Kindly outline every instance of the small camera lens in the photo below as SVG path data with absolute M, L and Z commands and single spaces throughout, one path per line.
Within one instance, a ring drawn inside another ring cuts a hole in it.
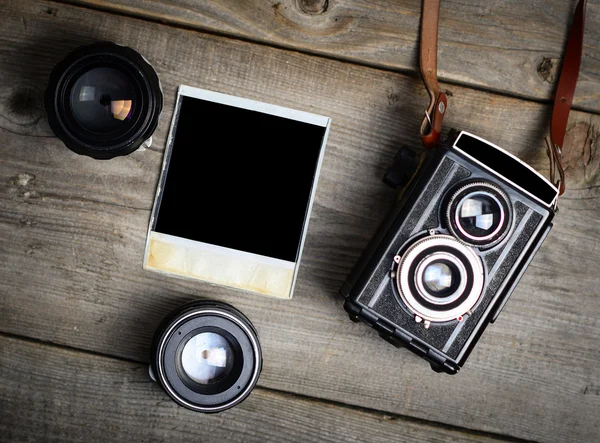
M 156 332 L 152 346 L 151 363 L 151 374 L 173 400 L 186 408 L 201 412 L 218 412 L 231 408 L 245 399 L 256 385 L 262 366 L 262 354 L 257 334 L 252 324 L 243 314 L 228 304 L 211 301 L 198 301 L 185 305 L 168 315 Z
M 474 182 L 461 187 L 452 195 L 448 202 L 447 215 L 447 222 L 451 233 L 464 242 L 472 246 L 491 247 L 499 243 L 509 231 L 512 223 L 512 214 L 510 202 L 506 194 L 497 187 L 491 184 L 483 182 Z
M 50 75 L 45 97 L 45 105 L 50 126 L 55 134 L 64 142 L 67 147 L 77 153 L 99 159 L 107 159 L 131 153 L 149 139 L 156 128 L 162 107 L 163 98 L 159 80 L 154 70 L 142 56 L 131 48 L 110 43 L 98 43 L 76 49 L 70 53 L 55 67 Z
M 482 238 L 494 233 L 498 229 L 501 224 L 503 216 L 503 210 L 499 201 L 494 197 L 484 193 L 477 192 L 469 195 L 460 202 L 457 209 L 457 218 L 459 226 L 469 235 L 476 238 Z

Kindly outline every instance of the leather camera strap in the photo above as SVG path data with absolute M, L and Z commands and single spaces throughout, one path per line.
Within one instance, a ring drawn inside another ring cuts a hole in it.
M 577 6 L 569 35 L 554 102 L 551 126 L 551 136 L 546 138 L 548 155 L 550 160 L 550 180 L 559 190 L 559 195 L 564 194 L 565 186 L 564 168 L 562 164 L 562 150 L 570 111 L 579 73 L 583 43 L 585 12 L 587 0 L 580 0 Z M 447 96 L 440 91 L 437 75 L 437 49 L 440 0 L 423 0 L 421 27 L 420 52 L 420 68 L 424 83 L 430 98 L 430 102 L 420 127 L 420 135 L 425 148 L 433 148 L 439 145 L 443 119 L 447 109 Z
M 587 0 L 580 0 L 577 6 L 570 31 L 554 101 L 554 106 L 552 116 L 550 137 L 546 137 L 547 151 L 550 162 L 550 180 L 559 190 L 559 196 L 565 192 L 565 174 L 562 162 L 562 150 L 569 116 L 579 74 L 583 44 L 585 13 Z
M 421 27 L 420 52 L 420 67 L 423 80 L 430 98 L 430 102 L 420 127 L 420 135 L 423 143 L 426 148 L 432 148 L 439 146 L 443 119 L 447 106 L 447 98 L 445 94 L 440 91 L 437 75 L 437 53 L 439 12 L 440 0 L 423 0 Z

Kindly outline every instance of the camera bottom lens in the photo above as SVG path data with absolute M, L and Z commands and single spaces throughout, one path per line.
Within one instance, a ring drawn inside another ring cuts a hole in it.
M 414 242 L 401 256 L 397 257 L 398 266 L 395 273 L 396 284 L 402 303 L 415 315 L 430 322 L 443 322 L 459 318 L 475 306 L 481 295 L 484 284 L 482 262 L 472 249 L 450 236 L 444 235 L 432 235 Z
M 170 314 L 157 331 L 153 342 L 152 351 L 151 369 L 153 376 L 174 401 L 187 408 L 202 412 L 219 412 L 232 407 L 244 400 L 255 386 L 262 368 L 262 354 L 256 331 L 248 319 L 240 312 L 231 306 L 223 303 L 208 301 L 198 301 L 186 305 Z

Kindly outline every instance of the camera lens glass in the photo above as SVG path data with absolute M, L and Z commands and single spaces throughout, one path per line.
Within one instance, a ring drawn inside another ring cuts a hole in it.
M 473 193 L 464 198 L 459 204 L 457 211 L 457 218 L 461 228 L 468 234 L 474 237 L 478 238 L 487 236 L 497 230 L 502 221 L 503 211 L 499 201 L 494 197 L 485 193 Z
M 446 261 L 438 261 L 430 264 L 425 268 L 423 275 L 423 280 L 424 286 L 430 294 L 436 297 L 446 297 L 455 292 L 459 285 L 460 279 L 460 275 L 458 270 L 454 264 Z
M 512 210 L 510 202 L 507 196 L 498 186 L 485 182 L 473 182 L 462 186 L 452 195 L 448 202 L 446 212 L 448 227 L 452 234 L 468 245 L 488 248 L 496 245 L 504 239 L 510 230 L 512 222 Z
M 234 361 L 234 353 L 227 339 L 221 335 L 213 332 L 204 332 L 193 336 L 184 346 L 181 355 L 181 365 L 187 376 L 195 382 L 201 384 L 208 384 L 216 382 L 220 380 L 232 369 Z
M 50 76 L 45 95 L 45 105 L 51 129 L 64 143 L 68 148 L 77 153 L 99 159 L 107 159 L 131 153 L 149 140 L 157 126 L 163 100 L 159 79 L 155 71 L 143 57 L 131 48 L 106 42 L 81 47 L 74 50 L 55 66 Z
M 74 118 L 82 127 L 91 132 L 102 134 L 106 134 L 111 132 L 128 130 L 132 124 L 132 117 L 136 103 L 136 95 L 133 83 L 121 72 L 116 69 L 108 67 L 97 67 L 86 72 L 75 81 L 70 96 L 70 105 Z
M 474 307 L 481 295 L 484 283 L 482 261 L 472 248 L 464 244 L 451 236 L 434 234 L 408 242 L 405 249 L 400 250 L 394 261 L 398 265 L 394 271 L 396 287 L 401 302 L 408 310 L 422 319 L 434 322 L 443 322 L 458 319 Z
M 199 412 L 219 412 L 232 407 L 244 400 L 250 393 L 256 384 L 262 367 L 262 354 L 256 331 L 248 319 L 239 311 L 227 304 L 210 301 L 198 301 L 186 305 L 170 314 L 156 332 L 153 342 L 151 360 L 151 374 L 173 400 L 183 406 Z

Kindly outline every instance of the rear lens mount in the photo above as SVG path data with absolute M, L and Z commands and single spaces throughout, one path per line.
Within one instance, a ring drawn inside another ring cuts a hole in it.
M 133 152 L 143 143 L 150 138 L 157 125 L 163 102 L 163 98 L 158 77 L 155 71 L 141 55 L 132 49 L 127 47 L 105 42 L 82 47 L 71 52 L 55 67 L 50 76 L 45 96 L 45 102 L 49 123 L 54 133 L 64 142 L 67 147 L 77 153 L 99 159 L 107 159 Z
M 174 401 L 191 410 L 210 413 L 223 411 L 236 405 L 245 399 L 256 385 L 262 366 L 262 354 L 257 334 L 249 320 L 239 311 L 227 304 L 211 301 L 198 301 L 186 305 L 170 314 L 157 331 L 153 342 L 151 360 L 151 374 Z

